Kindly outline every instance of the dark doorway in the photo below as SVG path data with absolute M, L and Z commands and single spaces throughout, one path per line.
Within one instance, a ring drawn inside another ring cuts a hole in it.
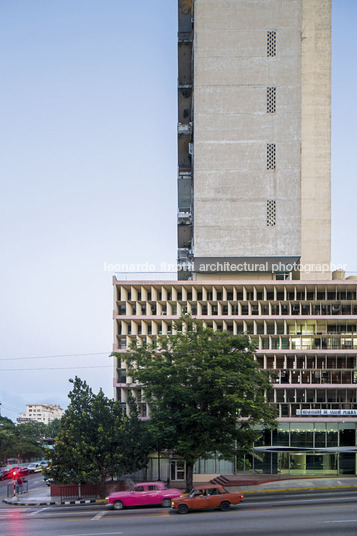
M 344 429 L 340 430 L 340 446 L 355 446 L 356 444 L 356 433 L 355 428 L 351 429 Z
M 354 453 L 340 453 L 339 468 L 340 475 L 341 474 L 356 474 L 356 454 Z
M 312 471 L 322 471 L 324 467 L 323 464 L 323 455 L 306 455 L 306 469 Z

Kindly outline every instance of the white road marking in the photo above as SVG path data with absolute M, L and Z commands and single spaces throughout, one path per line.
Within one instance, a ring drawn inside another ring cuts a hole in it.
M 0 510 L 0 517 L 8 517 L 18 515 L 19 511 L 20 510 L 8 509 L 4 509 Z M 26 513 L 26 515 L 29 511 L 29 509 L 23 509 L 22 508 L 21 513 Z
M 48 510 L 47 506 L 46 508 L 42 508 L 31 513 L 30 515 L 34 516 L 46 510 Z
M 98 513 L 90 520 L 95 521 L 100 520 L 107 512 L 108 511 L 102 511 Z
M 118 532 L 112 533 L 114 532 L 109 533 L 105 533 L 101 532 L 102 533 L 89 533 L 85 534 L 85 533 L 82 534 L 78 533 L 74 534 L 70 534 L 66 533 L 67 534 L 57 535 L 60 536 L 117 536 L 123 534 L 122 532 Z
M 356 523 L 357 521 L 357 519 L 353 519 L 355 520 L 337 520 L 325 521 L 322 523 Z

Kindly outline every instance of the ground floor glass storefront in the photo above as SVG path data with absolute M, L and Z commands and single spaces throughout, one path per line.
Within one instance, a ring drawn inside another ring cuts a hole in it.
M 273 474 L 310 475 L 357 474 L 356 422 L 295 422 L 279 423 L 278 429 L 271 431 L 266 431 L 259 442 L 254 444 L 254 454 L 244 457 L 237 470 L 251 470 L 255 472 Z
M 294 453 L 282 452 L 254 452 L 253 455 L 246 456 L 242 463 L 248 471 L 252 470 L 254 473 L 290 475 L 327 475 L 348 474 L 355 474 L 356 463 L 355 462 L 356 454 L 352 453 L 353 459 L 345 460 L 343 466 L 339 467 L 339 462 L 346 457 L 346 453 L 340 454 L 329 454 L 298 452 Z
M 264 431 L 259 441 L 255 443 L 251 454 L 240 457 L 235 469 L 233 461 L 222 460 L 218 455 L 205 459 L 198 460 L 194 466 L 194 479 L 204 481 L 206 474 L 208 479 L 221 474 L 229 475 L 243 473 L 290 475 L 294 476 L 313 475 L 319 476 L 328 475 L 357 475 L 357 417 L 355 422 L 347 421 L 280 422 L 277 429 Z M 178 457 L 169 455 L 165 453 L 154 453 L 150 455 L 147 468 L 136 475 L 137 480 L 155 480 L 160 479 L 167 482 L 178 482 L 186 480 L 186 466 L 184 461 Z

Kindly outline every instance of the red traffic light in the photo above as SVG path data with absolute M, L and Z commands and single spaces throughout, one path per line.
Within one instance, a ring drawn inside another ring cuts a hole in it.
M 13 477 L 14 479 L 17 475 L 17 472 L 15 470 L 12 472 Z

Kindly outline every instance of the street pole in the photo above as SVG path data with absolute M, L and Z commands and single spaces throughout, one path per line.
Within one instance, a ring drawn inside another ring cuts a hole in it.
M 160 465 L 161 465 L 160 455 L 160 451 L 158 449 L 158 479 L 160 482 L 161 478 L 161 469 Z

